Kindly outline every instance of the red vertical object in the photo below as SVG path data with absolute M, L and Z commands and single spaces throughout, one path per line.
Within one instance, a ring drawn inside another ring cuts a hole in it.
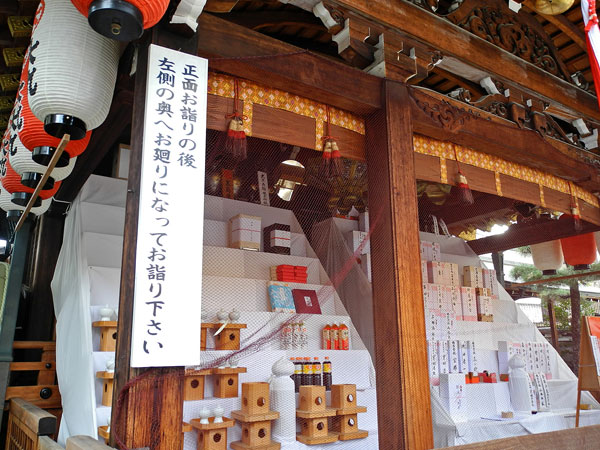
M 572 266 L 577 270 L 582 270 L 589 269 L 589 265 L 595 262 L 596 258 L 596 245 L 595 238 L 593 233 L 587 233 L 573 236 L 561 239 L 561 245 L 564 256 L 565 263 Z M 559 220 L 572 220 L 572 216 L 563 213 Z

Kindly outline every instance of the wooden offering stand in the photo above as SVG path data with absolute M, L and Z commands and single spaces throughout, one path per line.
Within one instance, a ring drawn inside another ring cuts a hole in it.
M 363 406 L 356 406 L 356 385 L 352 384 L 331 385 L 331 407 L 336 409 L 336 415 L 333 419 L 332 427 L 332 431 L 338 434 L 338 439 L 343 441 L 348 440 L 364 438 L 368 436 L 368 431 L 358 429 L 357 420 L 357 414 L 366 412 L 367 408 Z
M 280 450 L 281 444 L 271 440 L 271 421 L 275 419 L 279 418 L 279 413 L 274 411 L 270 411 L 269 383 L 254 382 L 254 383 L 242 383 L 242 410 L 232 411 L 231 414 L 242 426 L 242 441 L 231 442 L 231 448 L 235 450 Z
M 218 368 L 212 369 L 213 379 L 213 393 L 214 397 L 223 398 L 229 398 L 238 397 L 239 374 L 248 372 L 245 367 L 228 367 L 224 368 Z
M 103 426 L 99 426 L 98 429 L 98 436 L 104 439 L 104 440 L 107 445 L 110 437 L 110 435 L 109 426 L 107 425 Z
M 185 375 L 184 390 L 184 400 L 187 401 L 200 400 L 204 399 L 205 377 L 213 372 L 211 369 L 206 369 L 204 370 L 186 371 Z
M 598 368 L 600 362 L 595 358 L 592 342 L 592 335 L 600 340 L 600 317 L 584 317 L 582 320 L 582 327 L 580 341 L 580 349 L 578 381 L 577 395 L 576 418 L 575 427 L 579 427 L 580 411 L 582 408 L 581 402 L 581 391 L 600 392 L 600 371 Z
M 216 350 L 240 350 L 240 339 L 241 329 L 247 328 L 247 324 L 237 323 L 228 323 L 222 331 L 218 335 L 214 336 Z M 212 328 L 217 329 L 221 328 L 222 324 L 220 323 L 214 323 Z
M 101 336 L 100 337 L 100 351 L 110 352 L 114 352 L 116 347 L 117 325 L 117 321 L 97 321 L 93 322 L 92 326 L 100 329 Z
M 198 431 L 197 448 L 199 450 L 227 450 L 227 428 L 234 426 L 235 421 L 229 418 L 222 417 L 223 422 L 219 423 L 214 423 L 215 418 L 210 416 L 208 424 L 201 424 L 199 419 L 192 419 L 188 424 Z M 184 426 L 183 431 L 187 431 Z
M 300 386 L 299 394 L 300 398 L 300 405 L 296 412 L 297 417 L 302 419 L 301 433 L 297 434 L 297 440 L 308 445 L 314 445 L 334 442 L 338 440 L 338 434 L 328 432 L 328 417 L 332 417 L 336 415 L 336 409 L 326 408 L 326 397 L 325 386 L 305 385 L 307 386 Z
M 114 372 L 100 371 L 96 373 L 96 377 L 103 380 L 102 401 L 102 406 L 112 406 L 113 391 L 114 377 Z

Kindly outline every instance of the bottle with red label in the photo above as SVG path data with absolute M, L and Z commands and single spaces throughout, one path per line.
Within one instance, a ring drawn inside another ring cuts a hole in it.
M 303 370 L 301 384 L 304 385 L 311 385 L 313 380 L 312 378 L 313 374 L 313 367 L 312 362 L 311 362 L 309 357 L 304 357 L 303 360 Z
M 325 357 L 323 362 L 322 369 L 323 374 L 322 377 L 322 383 L 326 388 L 327 392 L 331 390 L 332 380 L 332 369 L 331 362 L 329 359 L 329 357 Z
M 331 327 L 328 323 L 322 330 L 322 349 L 325 350 L 331 350 Z
M 322 385 L 321 375 L 322 371 L 321 364 L 318 358 L 319 357 L 314 357 L 313 364 L 313 385 L 317 385 L 318 386 Z
M 301 358 L 297 357 L 299 358 L 291 358 L 293 363 L 294 363 L 294 373 L 292 377 L 294 381 L 295 387 L 295 392 L 299 392 L 299 388 L 301 384 L 302 380 L 303 368 L 303 364 Z
M 338 331 L 339 339 L 339 349 L 342 350 L 349 350 L 349 330 L 346 324 L 345 323 L 341 323 L 339 327 L 339 333 Z
M 335 322 L 331 327 L 330 331 L 331 349 L 334 350 L 339 350 L 339 328 L 338 326 Z

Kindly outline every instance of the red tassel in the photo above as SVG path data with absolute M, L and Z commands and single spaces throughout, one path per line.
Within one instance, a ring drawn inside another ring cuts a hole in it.
M 570 208 L 572 209 L 571 210 L 574 226 L 575 231 L 579 232 L 583 230 L 583 226 L 579 210 L 579 208 L 575 206 Z
M 331 163 L 330 176 L 334 177 L 338 177 L 342 175 L 342 166 L 341 155 L 337 143 L 333 140 L 331 140 L 331 146 L 332 150 L 331 155 Z
M 245 132 L 243 130 L 243 121 L 241 117 L 236 116 L 231 119 L 227 133 L 227 137 L 225 143 L 225 152 L 231 155 L 236 161 L 244 161 L 247 157 L 247 141 Z
M 468 184 L 467 178 L 463 174 L 459 169 L 458 174 L 458 179 L 457 184 L 459 195 L 461 202 L 467 204 L 471 205 L 474 203 L 474 199 L 473 194 Z

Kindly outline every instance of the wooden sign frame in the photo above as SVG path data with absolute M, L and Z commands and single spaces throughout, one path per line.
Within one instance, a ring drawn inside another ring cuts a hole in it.
M 600 317 L 583 317 L 583 323 L 580 344 L 580 352 L 577 395 L 576 418 L 575 428 L 579 426 L 579 421 L 581 406 L 581 391 L 593 391 L 600 392 L 600 379 L 596 362 L 593 351 L 591 337 L 596 335 L 600 340 Z

